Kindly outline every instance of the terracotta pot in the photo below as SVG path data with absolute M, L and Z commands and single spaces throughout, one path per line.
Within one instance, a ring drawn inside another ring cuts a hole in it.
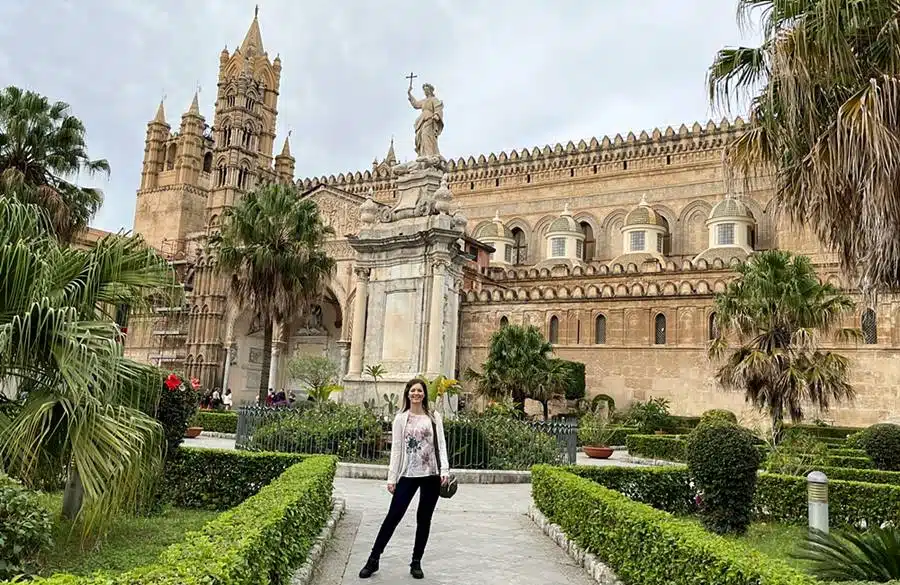
M 602 459 L 608 459 L 613 453 L 613 449 L 608 447 L 596 446 L 583 446 L 583 451 L 589 458 Z
M 185 432 L 185 437 L 190 438 L 195 438 L 200 435 L 203 429 L 202 427 L 188 427 Z

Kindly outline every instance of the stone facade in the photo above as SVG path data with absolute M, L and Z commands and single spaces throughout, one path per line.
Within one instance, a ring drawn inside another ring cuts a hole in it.
M 448 160 L 444 177 L 452 194 L 453 211 L 469 219 L 458 248 L 471 259 L 464 268 L 457 323 L 457 361 L 450 375 L 481 364 L 490 336 L 504 322 L 537 324 L 553 342 L 559 356 L 586 363 L 588 392 L 612 394 L 620 407 L 652 396 L 670 399 L 675 414 L 696 414 L 713 407 L 729 408 L 752 420 L 739 394 L 725 394 L 713 381 L 715 366 L 706 358 L 714 296 L 734 274 L 728 267 L 754 250 L 781 248 L 811 256 L 822 279 L 854 291 L 840 272 L 833 256 L 822 249 L 809 231 L 795 226 L 774 212 L 770 181 L 764 176 L 748 180 L 728 177 L 722 164 L 722 147 L 744 131 L 743 120 L 680 127 Z M 182 118 L 182 132 L 172 135 L 161 110 L 148 126 L 147 147 L 134 229 L 189 265 L 184 275 L 193 288 L 174 336 L 153 336 L 151 327 L 129 339 L 129 350 L 148 359 L 171 337 L 171 359 L 212 387 L 226 380 L 239 401 L 253 398 L 261 360 L 262 341 L 258 328 L 245 315 L 227 319 L 227 298 L 201 251 L 203 238 L 223 209 L 263 177 L 289 181 L 294 169 L 287 142 L 281 156 L 271 159 L 281 62 L 268 60 L 255 18 L 239 50 L 221 55 L 215 127 L 208 132 L 194 104 Z M 364 357 L 384 335 L 403 334 L 386 320 L 389 331 L 352 332 L 367 320 L 354 314 L 360 272 L 352 240 L 360 232 L 359 213 L 368 198 L 388 208 L 399 203 L 393 144 L 384 159 L 365 170 L 295 181 L 303 196 L 316 200 L 337 236 L 327 244 L 339 267 L 313 322 L 287 324 L 276 350 L 279 361 L 292 351 L 320 351 L 332 356 L 347 372 L 355 340 L 365 339 Z M 900 410 L 900 369 L 895 364 L 900 345 L 900 299 L 886 295 L 873 309 L 861 308 L 846 319 L 846 326 L 864 326 L 866 341 L 850 344 L 828 341 L 853 358 L 857 403 L 812 416 L 844 424 L 867 424 L 892 417 Z M 291 387 L 294 383 L 277 367 L 272 387 Z

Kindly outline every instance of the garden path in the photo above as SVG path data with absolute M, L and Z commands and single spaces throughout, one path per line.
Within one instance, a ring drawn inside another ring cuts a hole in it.
M 463 484 L 454 498 L 440 501 L 433 522 L 431 535 L 423 563 L 427 583 L 444 584 L 589 585 L 595 582 L 577 565 L 525 515 L 531 501 L 530 484 L 503 484 L 499 485 Z M 390 501 L 383 481 L 336 478 L 334 495 L 346 499 L 346 511 L 312 581 L 312 585 L 336 585 L 359 584 L 358 571 L 365 562 Z M 415 513 L 412 505 L 381 559 L 381 568 L 368 582 L 394 585 L 411 581 L 408 567 L 415 529 Z

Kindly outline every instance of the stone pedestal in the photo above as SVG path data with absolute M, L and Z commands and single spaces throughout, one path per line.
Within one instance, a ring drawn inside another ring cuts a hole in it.
M 374 384 L 364 373 L 367 366 L 381 364 L 388 372 L 378 383 L 378 393 L 396 393 L 402 395 L 404 385 L 411 378 L 422 375 L 432 378 L 440 374 L 452 377 L 455 370 L 459 311 L 459 290 L 464 260 L 459 243 L 464 234 L 465 217 L 449 214 L 451 196 L 442 169 L 413 164 L 412 170 L 403 168 L 397 182 L 397 203 L 391 208 L 380 205 L 369 198 L 360 208 L 361 230 L 347 240 L 357 253 L 357 291 L 348 371 L 343 380 L 345 401 L 359 403 L 375 397 Z

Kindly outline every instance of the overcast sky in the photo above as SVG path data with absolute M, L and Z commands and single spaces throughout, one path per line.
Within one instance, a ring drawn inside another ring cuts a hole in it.
M 736 24 L 734 0 L 379 0 L 261 0 L 259 16 L 264 46 L 272 60 L 279 53 L 283 62 L 279 108 L 277 150 L 289 128 L 298 177 L 327 175 L 370 168 L 373 157 L 383 158 L 393 134 L 400 160 L 414 157 L 412 125 L 416 115 L 406 100 L 407 74 L 415 71 L 418 95 L 422 81 L 430 81 L 445 104 L 446 127 L 441 139 L 441 152 L 449 158 L 590 138 L 707 120 L 712 115 L 705 96 L 704 77 L 715 51 L 724 46 L 749 43 Z M 219 53 L 225 45 L 232 51 L 242 40 L 253 17 L 254 1 L 235 0 L 5 0 L 0 3 L 0 85 L 15 84 L 67 102 L 86 125 L 89 155 L 110 161 L 111 179 L 94 182 L 104 189 L 107 200 L 92 225 L 109 230 L 132 228 L 135 192 L 139 184 L 146 126 L 164 94 L 168 121 L 176 128 L 199 82 L 201 110 L 211 124 Z

